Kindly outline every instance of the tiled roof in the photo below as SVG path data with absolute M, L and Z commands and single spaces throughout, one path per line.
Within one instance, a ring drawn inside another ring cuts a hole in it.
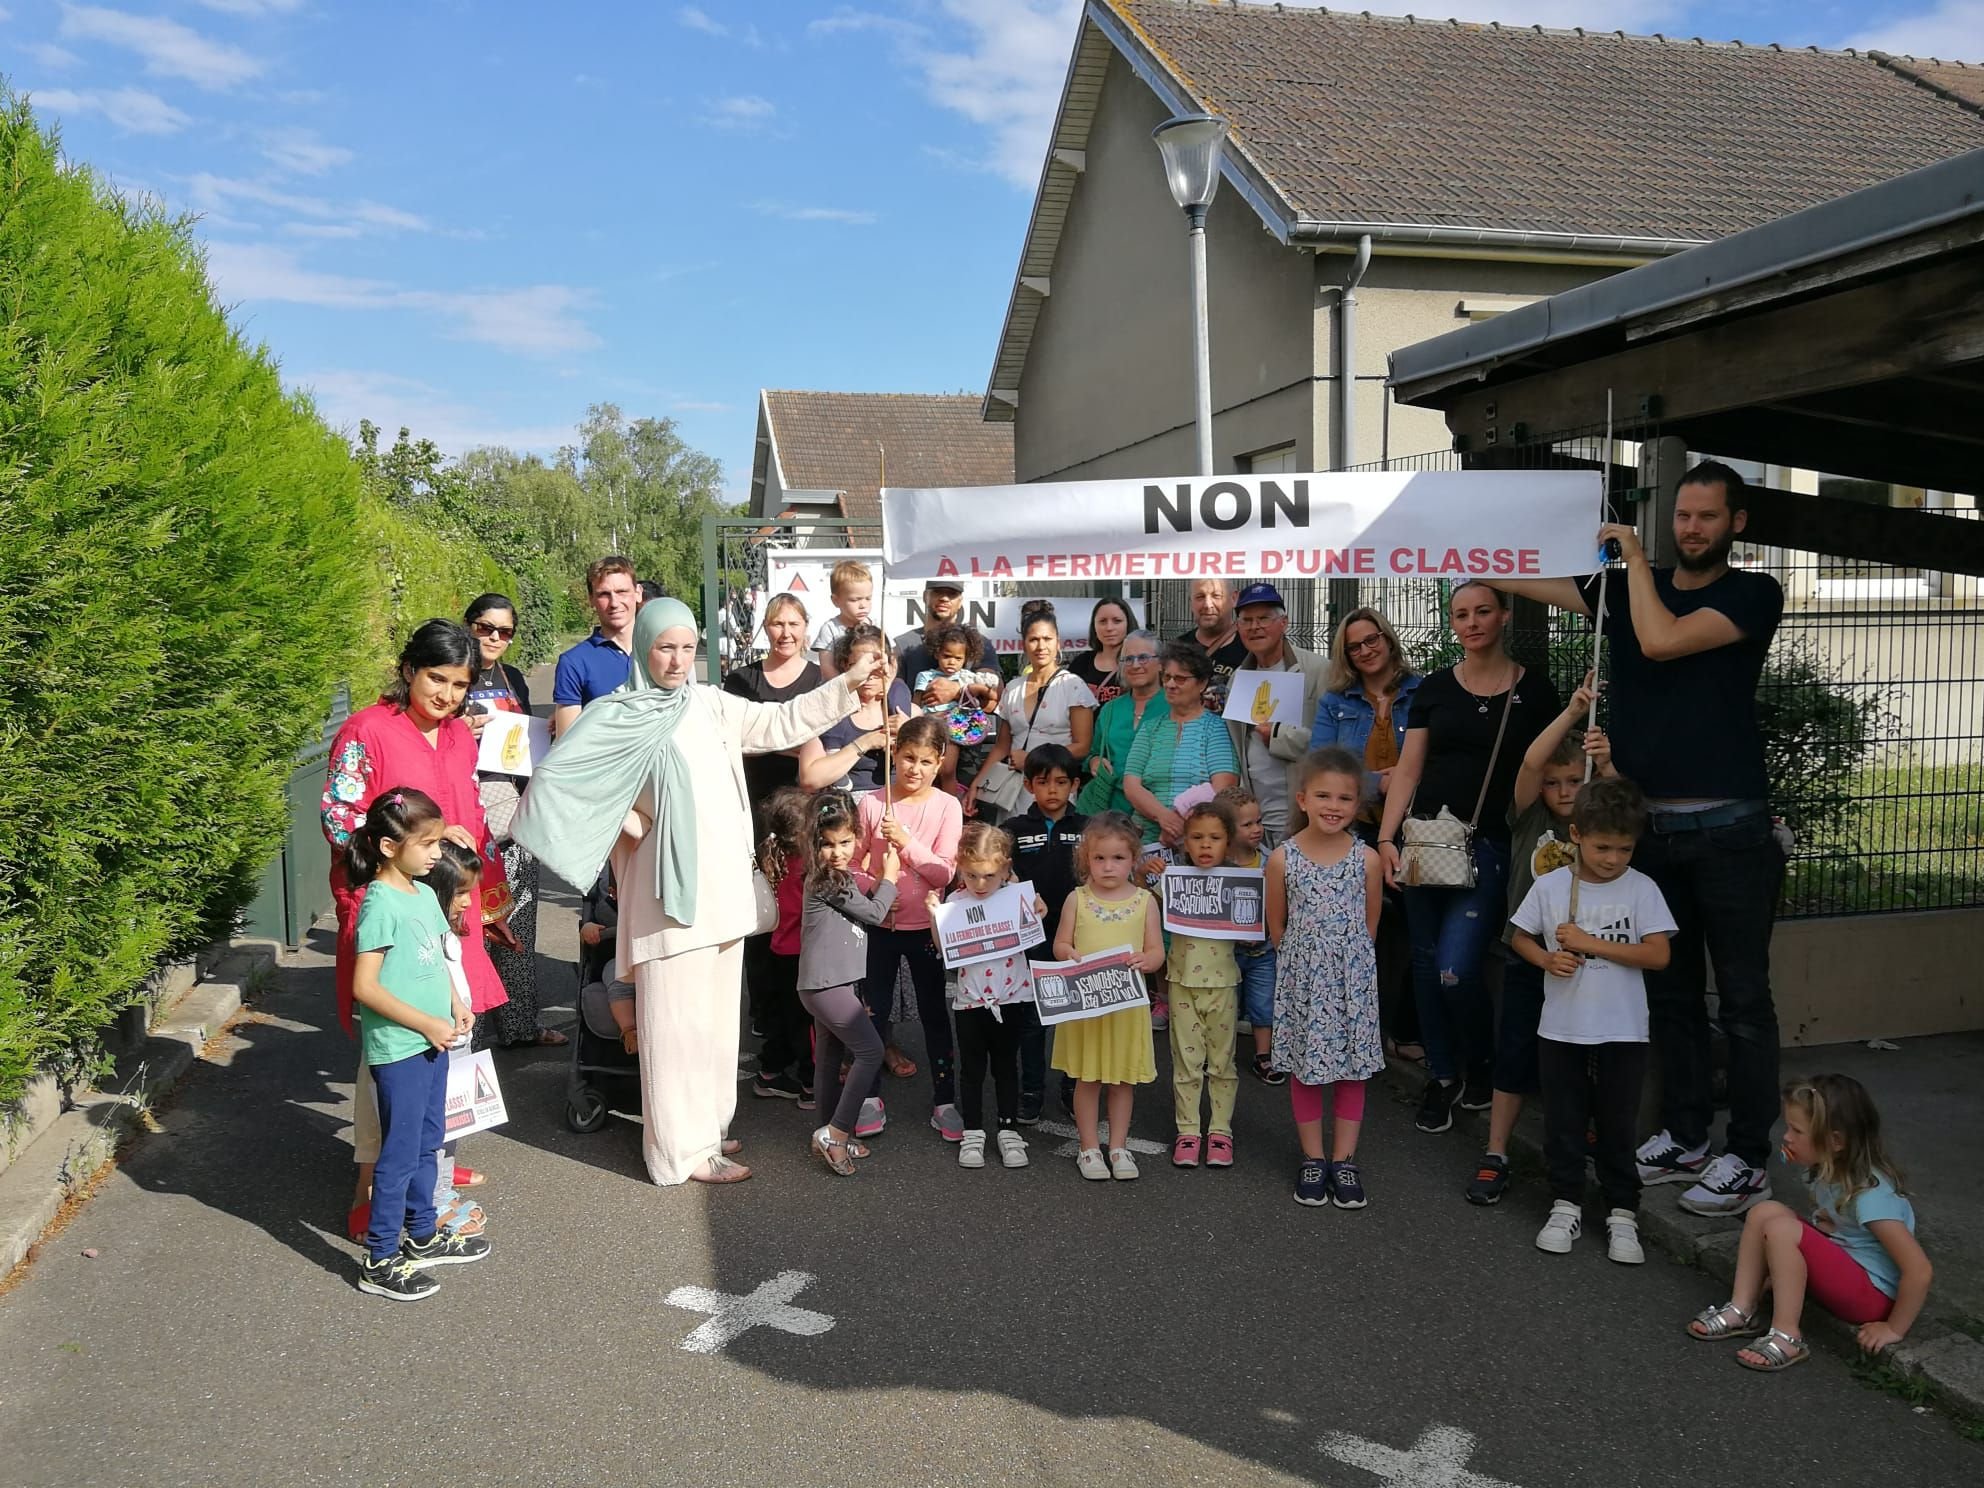
M 1228 116 L 1244 155 L 1301 222 L 1421 225 L 1682 240 L 1714 239 L 1984 145 L 1984 69 L 1849 53 L 1350 14 L 1316 9 L 1154 0 L 1101 0 L 1205 109 Z
M 879 492 L 885 468 L 887 485 L 904 487 L 949 487 L 1012 484 L 1014 472 L 1012 426 L 982 422 L 978 397 L 971 395 L 880 394 L 766 389 L 762 394 L 764 416 L 786 490 L 842 490 L 843 515 L 854 520 L 879 520 Z

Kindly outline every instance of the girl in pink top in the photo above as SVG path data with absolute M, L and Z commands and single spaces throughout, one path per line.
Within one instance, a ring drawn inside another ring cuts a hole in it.
M 929 933 L 931 921 L 925 901 L 928 891 L 942 892 L 952 881 L 963 820 L 959 799 L 934 788 L 949 738 L 943 718 L 927 714 L 902 723 L 895 736 L 890 787 L 861 799 L 858 815 L 862 835 L 859 863 L 879 878 L 885 849 L 892 843 L 901 857 L 902 889 L 886 924 L 870 931 L 864 998 L 886 1043 L 899 967 L 907 964 L 925 1037 L 933 1088 L 932 1124 L 948 1141 L 962 1141 L 964 1128 L 955 1101 L 953 1046 L 942 961 Z M 879 1098 L 879 1078 L 863 1112 L 858 1134 L 870 1135 L 881 1130 L 886 1118 Z

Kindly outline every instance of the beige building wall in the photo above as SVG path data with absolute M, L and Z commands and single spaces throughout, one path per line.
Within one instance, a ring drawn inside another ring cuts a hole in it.
M 1984 982 L 1977 974 L 1979 948 L 1984 945 L 1984 909 L 1915 912 L 1782 921 L 1775 927 L 1772 943 L 1772 980 L 1779 1017 L 1781 1041 L 1787 1048 L 1875 1038 L 1899 1038 L 1984 1029 Z

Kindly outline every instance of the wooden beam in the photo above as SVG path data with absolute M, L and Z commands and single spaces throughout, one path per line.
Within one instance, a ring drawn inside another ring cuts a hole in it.
M 1984 460 L 1974 444 L 1907 433 L 1887 427 L 1860 427 L 1786 407 L 1753 407 L 1737 412 L 1678 421 L 1661 426 L 1659 432 L 1683 436 L 1692 450 L 1738 459 L 1901 485 L 1984 496 Z
M 1752 490 L 1750 512 L 1743 541 L 1932 571 L 1984 575 L 1984 520 L 1764 488 Z

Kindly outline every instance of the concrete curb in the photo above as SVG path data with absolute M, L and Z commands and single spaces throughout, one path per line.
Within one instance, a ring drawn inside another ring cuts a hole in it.
M 266 942 L 243 942 L 211 961 L 209 979 L 194 984 L 187 976 L 185 990 L 132 1043 L 102 1088 L 76 1092 L 65 1110 L 37 1120 L 35 1134 L 0 1175 L 0 1278 L 11 1274 L 26 1258 L 65 1205 L 140 1127 L 147 1113 L 193 1067 L 203 1047 L 240 1009 L 250 989 L 276 967 L 276 947 Z
M 1883 1355 L 1883 1361 L 1904 1377 L 1922 1380 L 1939 1403 L 1971 1422 L 1984 1422 L 1984 1343 L 1938 1320 L 1931 1311 L 1918 1320 L 1907 1341 Z M 1733 1279 L 1741 1226 L 1730 1221 L 1706 1219 L 1679 1209 L 1659 1189 L 1648 1192 L 1652 1202 L 1642 1202 L 1640 1233 L 1648 1244 L 1674 1259 L 1726 1281 Z M 1815 1306 L 1807 1310 L 1805 1321 L 1808 1338 L 1856 1362 L 1866 1359 L 1858 1348 L 1854 1329 Z M 1541 1120 L 1536 1101 L 1527 1102 L 1511 1141 L 1511 1157 L 1541 1168 L 1543 1158 Z M 1417 1099 L 1427 1077 L 1424 1066 L 1389 1056 L 1385 1078 L 1394 1088 Z M 1485 1113 L 1478 1119 L 1482 1133 L 1487 1129 Z M 1475 1113 L 1456 1113 L 1457 1122 Z

